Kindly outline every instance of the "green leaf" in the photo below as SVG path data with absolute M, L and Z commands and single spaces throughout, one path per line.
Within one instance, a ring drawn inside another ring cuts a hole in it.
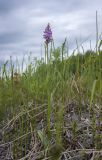
M 49 143 L 47 142 L 49 142 L 47 137 L 46 137 L 44 132 L 40 130 L 37 131 L 39 137 L 41 141 L 44 146 L 45 150 L 47 148 Z

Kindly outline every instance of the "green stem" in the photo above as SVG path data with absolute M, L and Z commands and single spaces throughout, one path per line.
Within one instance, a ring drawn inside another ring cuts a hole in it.
M 47 65 L 49 61 L 48 52 L 48 43 L 47 42 L 46 47 L 47 59 Z

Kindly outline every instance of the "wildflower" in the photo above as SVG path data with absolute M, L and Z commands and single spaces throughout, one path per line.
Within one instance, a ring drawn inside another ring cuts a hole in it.
M 45 29 L 43 37 L 46 41 L 44 42 L 47 44 L 52 41 L 52 33 L 51 28 L 49 22 L 47 26 Z

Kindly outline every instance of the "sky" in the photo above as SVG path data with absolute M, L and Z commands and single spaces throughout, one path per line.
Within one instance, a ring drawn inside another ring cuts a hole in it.
M 98 12 L 98 22 L 99 32 L 101 35 L 102 21 L 102 0 L 0 0 L 0 61 L 2 62 L 8 59 L 11 55 L 14 59 L 16 56 L 19 60 L 20 59 L 26 54 L 32 53 L 34 57 L 39 57 L 44 54 L 43 51 L 44 41 L 43 36 L 43 32 L 45 28 L 48 23 L 49 22 L 51 26 L 56 47 L 61 46 L 61 45 L 66 37 L 67 37 L 69 45 L 69 49 L 70 53 L 75 47 L 76 49 L 76 40 L 77 38 L 79 44 L 81 44 L 82 43 L 85 48 L 89 48 L 90 46 L 90 39 L 93 47 L 95 45 L 96 25 L 95 19 L 96 9 Z

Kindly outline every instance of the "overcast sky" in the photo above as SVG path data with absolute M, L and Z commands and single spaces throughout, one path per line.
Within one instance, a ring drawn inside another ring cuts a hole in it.
M 41 44 L 43 47 L 43 32 L 48 22 L 51 24 L 51 25 L 56 46 L 60 46 L 62 42 L 63 42 L 65 37 L 67 37 L 69 42 L 69 49 L 71 50 L 75 48 L 75 41 L 77 38 L 79 42 L 84 42 L 83 46 L 84 45 L 90 46 L 89 43 L 90 39 L 91 40 L 93 45 L 95 41 L 95 14 L 96 10 L 98 11 L 99 31 L 101 34 L 102 20 L 102 0 L 0 0 L 0 60 L 8 59 L 10 55 L 15 56 L 19 57 L 18 58 L 22 57 L 23 54 L 27 53 L 32 52 L 35 57 L 39 57 L 41 54 Z

